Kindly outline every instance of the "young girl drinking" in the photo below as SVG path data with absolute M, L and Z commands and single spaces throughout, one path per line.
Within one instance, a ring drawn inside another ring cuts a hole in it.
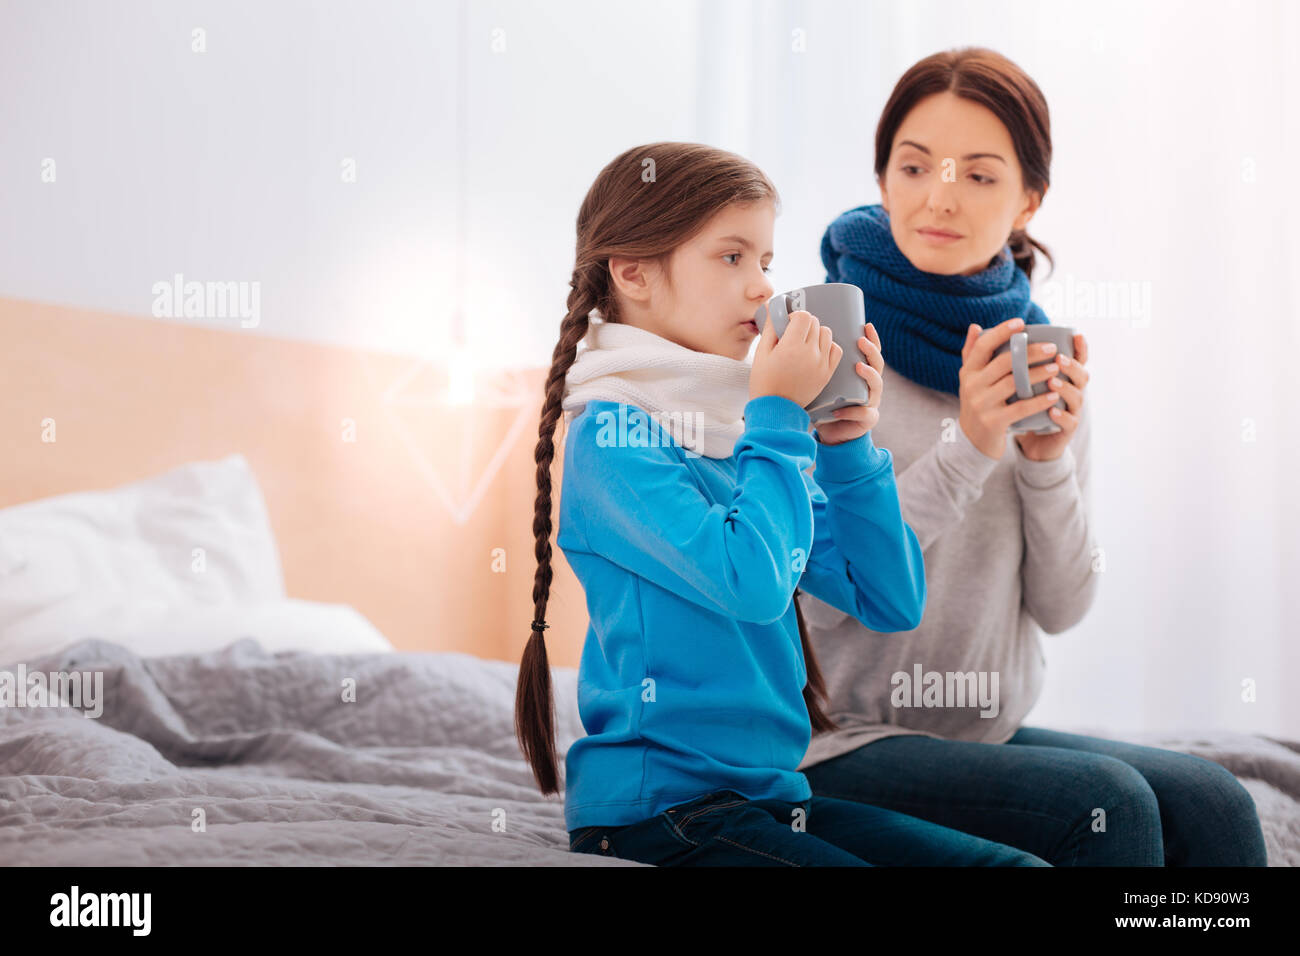
M 850 210 L 831 223 L 821 245 L 828 280 L 859 284 L 891 362 L 891 410 L 884 432 L 896 461 L 901 510 L 924 550 L 929 594 L 923 622 L 908 634 L 891 634 L 845 614 L 815 593 L 806 607 L 810 635 L 822 658 L 838 730 L 815 738 L 802 764 L 814 792 L 896 809 L 1031 852 L 1055 865 L 1264 865 L 1264 841 L 1252 797 L 1227 769 L 1200 757 L 1020 724 L 1037 700 L 1045 670 L 1037 632 L 1059 633 L 1079 622 L 1091 604 L 1099 578 L 1089 501 L 1088 349 L 1082 333 L 1074 336 L 1075 359 L 1062 355 L 1030 371 L 1031 383 L 1048 382 L 1045 394 L 1007 404 L 1016 392 L 1009 355 L 992 356 L 1019 326 L 1049 322 L 1028 294 L 1037 243 L 1024 231 L 1047 191 L 1051 149 L 1047 103 L 1037 85 L 1012 62 L 988 49 L 970 48 L 928 56 L 904 73 L 887 102 L 876 132 L 875 168 L 882 203 Z M 945 700 L 915 684 L 935 684 L 929 675 L 972 675 L 993 691 L 986 699 Z M 1050 412 L 1056 433 L 1008 435 L 1011 423 L 1058 404 Z M 1028 347 L 1030 363 L 1054 358 L 1046 344 Z
M 917 537 L 901 518 L 889 451 L 874 447 L 869 430 L 879 418 L 883 363 L 873 327 L 853 345 L 866 360 L 855 365 L 871 391 L 871 406 L 847 410 L 812 434 L 806 410 L 842 358 L 843 350 L 808 312 L 796 312 L 780 341 L 767 322 L 752 365 L 745 360 L 755 336 L 754 311 L 774 293 L 766 274 L 779 198 L 763 172 L 739 156 L 703 145 L 667 142 L 632 148 L 614 159 L 598 174 L 579 211 L 572 289 L 546 385 L 537 449 L 535 622 L 521 662 L 516 701 L 517 737 L 543 794 L 558 793 L 553 704 L 543 632 L 550 580 L 553 435 L 561 411 L 568 413 L 557 541 L 584 588 L 590 619 L 578 677 L 579 709 L 585 731 L 566 756 L 565 820 L 572 850 L 662 865 L 1046 865 L 1029 854 L 899 813 L 848 800 L 814 797 L 798 767 L 814 729 L 832 728 L 818 701 L 822 680 L 805 634 L 795 588 L 800 587 L 873 629 L 905 631 L 917 626 L 925 602 L 925 579 Z

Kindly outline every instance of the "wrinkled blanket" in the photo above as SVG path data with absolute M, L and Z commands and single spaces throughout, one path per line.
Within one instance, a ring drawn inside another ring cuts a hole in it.
M 515 742 L 513 708 L 517 665 L 454 653 L 401 653 L 336 656 L 266 652 L 248 638 L 213 653 L 142 659 L 116 644 L 91 639 L 24 665 L 27 675 L 80 672 L 101 675 L 101 715 L 91 718 L 71 706 L 0 706 L 0 862 L 10 865 L 533 865 L 639 866 L 643 864 L 568 852 L 560 797 L 542 798 Z M 1272 865 L 1300 864 L 1300 745 L 1250 735 L 1219 734 L 1168 741 L 1141 740 L 1221 762 L 1242 779 L 1258 803 Z M 583 730 L 577 715 L 575 668 L 553 668 L 559 758 Z

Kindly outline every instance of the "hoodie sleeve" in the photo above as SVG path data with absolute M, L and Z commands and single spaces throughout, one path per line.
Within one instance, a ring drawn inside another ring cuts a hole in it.
M 803 473 L 815 462 L 816 447 L 807 412 L 788 398 L 762 395 L 745 405 L 745 429 L 735 446 L 736 484 L 730 504 L 709 504 L 686 467 L 668 448 L 601 444 L 599 416 L 585 417 L 567 440 L 575 442 L 570 465 L 587 549 L 679 597 L 744 622 L 769 623 L 780 619 L 788 610 L 803 563 L 813 544 L 813 511 Z
M 816 483 L 826 493 L 813 495 L 815 540 L 800 588 L 878 632 L 891 633 L 916 629 L 922 620 L 926 598 L 926 583 L 921 545 L 914 530 L 903 520 L 890 451 L 874 447 L 871 431 L 856 439 L 830 446 L 817 441 Z

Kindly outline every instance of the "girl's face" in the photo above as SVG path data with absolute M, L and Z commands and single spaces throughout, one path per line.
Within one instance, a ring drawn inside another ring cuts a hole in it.
M 622 320 L 693 350 L 744 361 L 757 334 L 745 324 L 752 321 L 755 310 L 775 293 L 766 273 L 772 257 L 775 209 L 771 200 L 729 205 L 718 213 L 693 237 L 676 248 L 668 258 L 672 284 L 656 263 L 611 257 L 610 268 L 622 309 Z
M 921 99 L 904 118 L 893 140 L 888 164 L 880 183 L 882 205 L 889 214 L 893 241 L 916 268 L 930 273 L 971 275 L 984 270 L 1008 241 L 1013 229 L 1024 229 L 1043 198 L 1024 189 L 1021 168 L 1008 131 L 992 110 L 947 91 Z M 937 236 L 928 230 L 951 234 Z

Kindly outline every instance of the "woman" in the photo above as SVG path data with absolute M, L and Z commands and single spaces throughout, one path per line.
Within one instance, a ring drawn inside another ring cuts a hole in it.
M 826 679 L 831 717 L 841 729 L 815 736 L 801 766 L 815 794 L 886 807 L 1030 852 L 1054 865 L 1266 865 L 1264 842 L 1253 800 L 1229 771 L 1208 760 L 1158 749 L 1019 725 L 1040 692 L 1044 664 L 1036 628 L 1061 633 L 1082 619 L 1094 597 L 1096 548 L 1089 513 L 1088 348 L 1083 334 L 1074 335 L 1075 360 L 1063 356 L 1031 372 L 1031 382 L 1049 381 L 1047 394 L 1008 404 L 1015 393 L 1009 354 L 991 357 L 1016 328 L 1049 320 L 1028 298 L 1035 249 L 1048 252 L 1024 232 L 1047 191 L 1051 149 L 1047 104 L 1038 86 L 1013 63 L 991 50 L 970 48 L 926 57 L 899 79 L 877 127 L 875 168 L 882 203 L 850 210 L 830 225 L 821 245 L 829 279 L 860 285 L 893 376 L 889 403 L 873 433 L 893 453 L 903 517 L 916 532 L 925 556 L 929 599 L 920 627 L 903 633 L 879 634 L 809 594 L 802 598 L 810 638 Z M 1016 434 L 1007 449 L 1010 424 L 1062 401 L 1048 413 L 1060 429 L 1050 434 Z M 1049 357 L 1048 345 L 1030 346 L 1030 363 Z

